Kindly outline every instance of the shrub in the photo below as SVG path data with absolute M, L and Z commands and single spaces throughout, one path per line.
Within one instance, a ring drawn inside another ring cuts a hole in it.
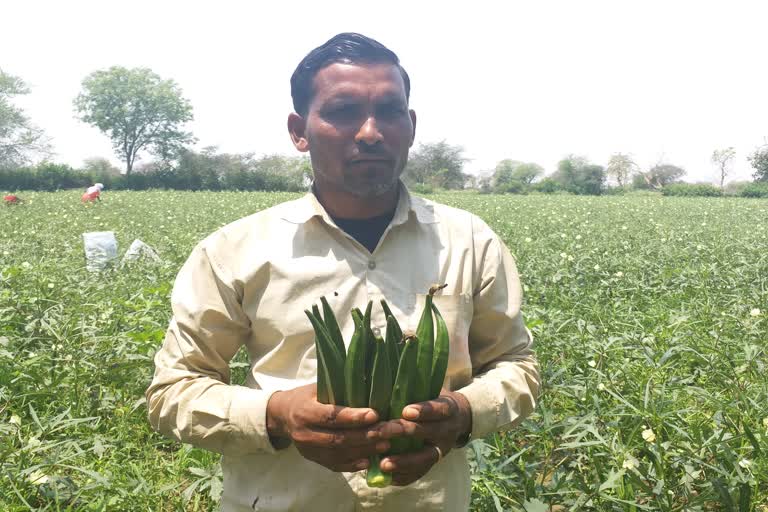
M 705 197 L 716 197 L 723 196 L 723 191 L 715 186 L 708 184 L 699 184 L 677 183 L 664 186 L 662 190 L 662 195 L 667 196 Z
M 563 190 L 562 186 L 556 181 L 551 178 L 545 178 L 540 181 L 532 185 L 532 190 L 543 193 L 550 194 Z
M 433 186 L 427 184 L 419 183 L 415 183 L 408 186 L 409 190 L 413 192 L 419 194 L 433 194 L 435 190 Z
M 746 186 L 741 190 L 739 194 L 741 197 L 758 198 L 768 198 L 768 182 L 756 182 L 750 184 Z

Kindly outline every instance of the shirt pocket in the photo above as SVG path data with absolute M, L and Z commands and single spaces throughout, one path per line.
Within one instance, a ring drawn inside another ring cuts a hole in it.
M 467 384 L 471 378 L 472 372 L 471 360 L 469 354 L 469 331 L 473 314 L 473 300 L 471 294 L 433 295 L 433 303 L 436 307 L 445 321 L 449 336 L 449 359 L 445 385 L 449 390 L 455 390 Z M 425 305 L 426 294 L 415 294 L 415 305 L 404 329 L 407 332 L 415 333 Z

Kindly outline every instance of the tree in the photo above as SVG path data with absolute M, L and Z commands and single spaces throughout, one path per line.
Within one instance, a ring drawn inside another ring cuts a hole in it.
M 724 182 L 726 177 L 731 171 L 730 165 L 735 156 L 735 150 L 733 147 L 729 147 L 721 150 L 715 150 L 711 156 L 711 160 L 717 167 L 720 180 L 720 188 L 724 188 Z
M 629 178 L 636 169 L 637 165 L 630 156 L 622 153 L 614 153 L 610 158 L 605 171 L 608 176 L 612 176 L 616 181 L 619 187 L 623 187 L 629 183 Z
M 754 177 L 755 181 L 768 182 L 768 145 L 756 149 L 754 153 L 748 157 L 749 162 L 755 170 Z
M 565 190 L 575 194 L 590 195 L 598 195 L 602 193 L 606 177 L 604 168 L 600 165 L 592 164 L 585 158 L 579 156 L 571 155 L 558 162 L 557 171 L 552 175 L 552 179 L 560 185 Z
M 6 73 L 0 69 L 0 167 L 18 167 L 30 163 L 34 156 L 49 156 L 51 152 L 49 142 L 42 130 L 34 126 L 20 108 L 13 105 L 10 100 L 14 96 L 28 94 L 30 88 L 19 78 Z
M 147 151 L 168 162 L 184 145 L 195 141 L 190 133 L 182 130 L 183 124 L 193 119 L 191 103 L 181 96 L 181 91 L 173 80 L 164 80 L 147 68 L 136 68 L 112 67 L 106 70 L 95 71 L 82 81 L 83 90 L 74 101 L 75 109 L 81 120 L 96 127 L 109 136 L 116 152 L 126 163 L 126 174 L 130 174 L 140 151 Z
M 518 192 L 525 191 L 537 177 L 543 174 L 543 169 L 540 165 L 531 162 L 527 163 L 509 159 L 504 159 L 497 164 L 493 174 L 493 186 L 496 191 L 501 192 Z
M 403 178 L 408 184 L 423 184 L 446 189 L 463 189 L 468 177 L 463 171 L 463 165 L 467 160 L 463 155 L 463 147 L 451 145 L 444 140 L 436 143 L 423 143 L 415 150 L 411 151 Z
M 683 168 L 670 164 L 665 164 L 659 163 L 654 166 L 645 172 L 640 172 L 634 177 L 633 186 L 637 188 L 660 190 L 666 185 L 679 181 L 680 178 L 686 174 Z

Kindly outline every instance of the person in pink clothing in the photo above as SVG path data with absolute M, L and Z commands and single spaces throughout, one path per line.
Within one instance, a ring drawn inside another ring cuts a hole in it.
M 97 183 L 92 186 L 87 188 L 86 192 L 82 195 L 81 200 L 83 203 L 89 202 L 93 202 L 100 199 L 100 193 L 103 189 L 104 185 L 100 183 Z

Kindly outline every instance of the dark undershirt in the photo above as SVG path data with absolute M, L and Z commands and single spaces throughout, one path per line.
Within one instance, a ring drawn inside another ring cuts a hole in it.
M 394 216 L 395 209 L 382 215 L 364 219 L 347 219 L 331 216 L 336 225 L 368 249 L 369 252 L 373 252 L 381 237 Z

